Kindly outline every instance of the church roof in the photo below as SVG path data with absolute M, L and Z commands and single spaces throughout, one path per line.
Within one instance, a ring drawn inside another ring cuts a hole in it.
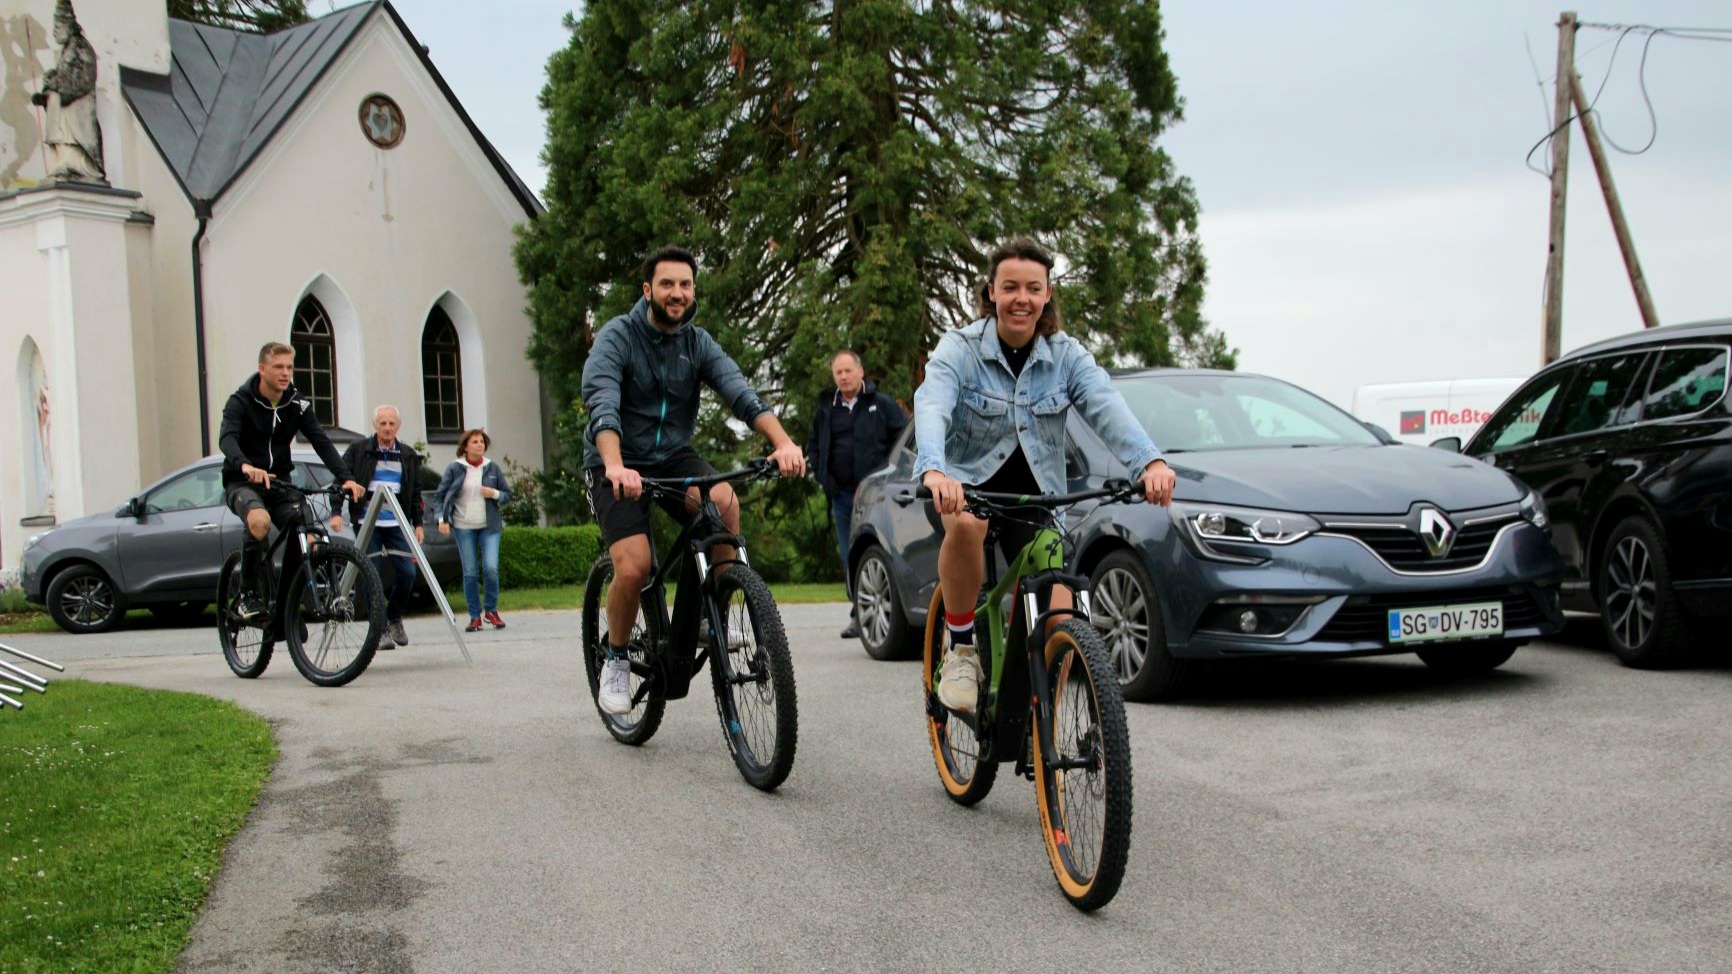
M 539 201 L 473 122 L 389 0 L 369 0 L 300 25 L 263 35 L 170 19 L 171 69 L 166 76 L 122 67 L 121 78 L 124 96 L 191 201 L 213 203 L 233 184 L 268 144 L 376 11 L 383 11 L 395 24 L 490 162 L 531 218 L 543 211 Z

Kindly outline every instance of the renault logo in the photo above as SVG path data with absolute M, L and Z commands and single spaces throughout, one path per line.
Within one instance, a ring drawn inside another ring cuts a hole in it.
M 1439 559 L 1447 555 L 1455 539 L 1456 529 L 1443 512 L 1433 507 L 1422 507 L 1419 512 L 1419 527 L 1418 532 L 1431 556 Z

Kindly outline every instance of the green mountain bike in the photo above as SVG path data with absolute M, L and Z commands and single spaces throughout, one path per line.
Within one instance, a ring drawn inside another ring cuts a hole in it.
M 1015 772 L 1034 782 L 1046 851 L 1060 888 L 1071 904 L 1086 911 L 1101 908 L 1115 896 L 1126 870 L 1132 825 L 1132 770 L 1129 737 L 1120 687 L 1104 642 L 1088 619 L 1088 577 L 1066 563 L 1058 510 L 1083 501 L 1129 502 L 1143 496 L 1137 486 L 1116 481 L 1101 489 L 1061 495 L 1018 496 L 965 490 L 966 510 L 988 520 L 986 593 L 975 633 L 983 672 L 979 705 L 973 713 L 950 712 L 938 701 L 938 675 L 946 638 L 942 585 L 934 591 L 924 639 L 922 697 L 926 725 L 940 781 L 951 800 L 968 807 L 984 799 L 996 780 L 999 764 L 1014 763 Z M 1012 561 L 1001 581 L 991 554 L 1005 520 L 1033 522 L 1040 530 Z M 1075 594 L 1075 608 L 1047 608 L 1054 585 L 1067 585 Z M 931 497 L 925 486 L 897 501 Z

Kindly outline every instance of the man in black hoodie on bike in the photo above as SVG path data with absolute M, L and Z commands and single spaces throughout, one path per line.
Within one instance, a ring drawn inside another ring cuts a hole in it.
M 259 574 L 271 523 L 284 530 L 298 521 L 300 495 L 273 482 L 291 476 L 293 438 L 299 432 L 313 447 L 338 482 L 357 502 L 364 493 L 319 423 L 311 403 L 300 396 L 293 384 L 294 354 L 293 347 L 272 341 L 260 349 L 257 375 L 249 378 L 229 397 L 224 409 L 218 445 L 224 456 L 223 479 L 226 506 L 247 524 L 242 561 L 242 594 L 237 604 L 237 613 L 248 620 L 269 612 L 258 595 Z M 299 545 L 285 544 L 282 578 L 291 578 L 300 561 Z

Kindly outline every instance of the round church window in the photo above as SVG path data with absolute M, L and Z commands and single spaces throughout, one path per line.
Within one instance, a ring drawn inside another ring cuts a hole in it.
M 375 94 L 364 100 L 359 110 L 359 120 L 363 132 L 372 143 L 383 149 L 390 149 L 400 143 L 404 135 L 405 125 L 402 109 L 387 95 Z

